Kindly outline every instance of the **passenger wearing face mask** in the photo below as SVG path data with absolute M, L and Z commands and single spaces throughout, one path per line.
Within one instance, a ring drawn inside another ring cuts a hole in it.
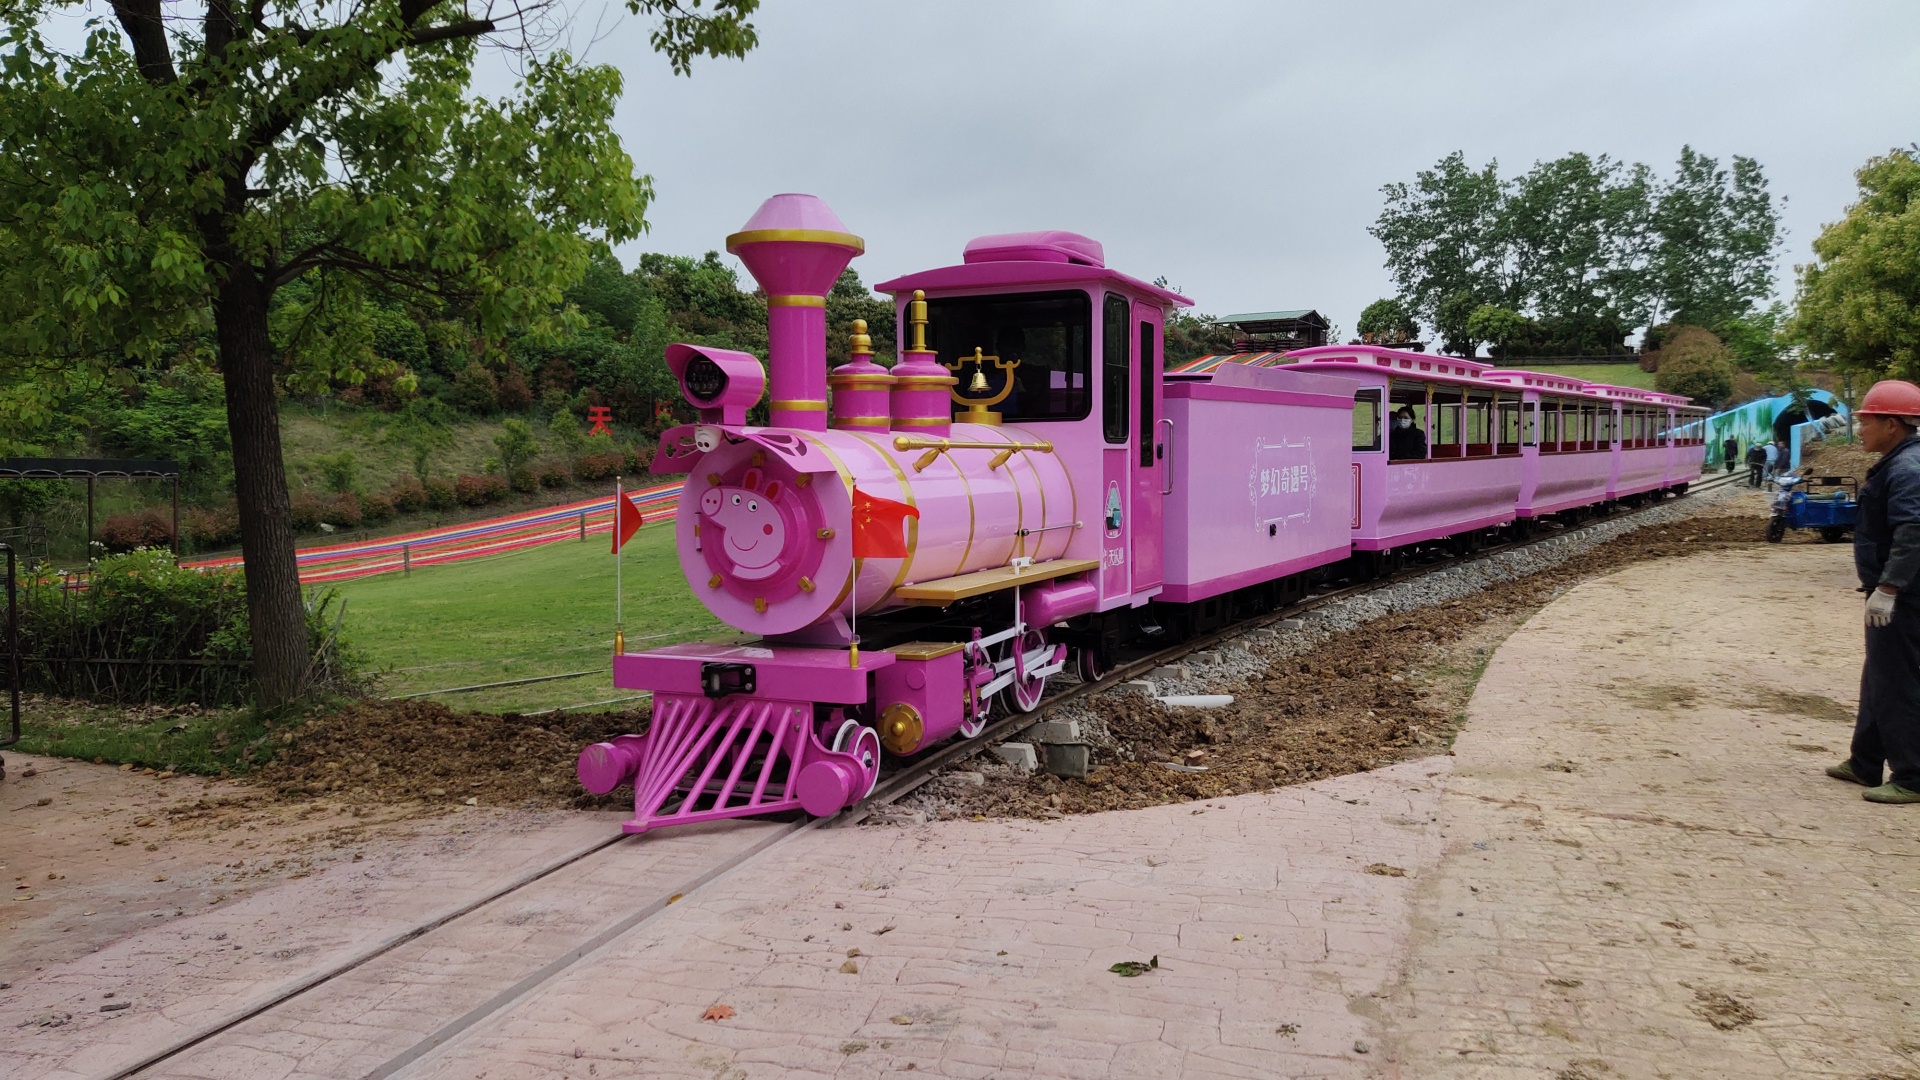
M 1427 444 L 1424 432 L 1414 426 L 1414 413 L 1410 406 L 1403 406 L 1396 412 L 1389 436 L 1389 450 L 1390 460 L 1423 459 L 1427 456 Z

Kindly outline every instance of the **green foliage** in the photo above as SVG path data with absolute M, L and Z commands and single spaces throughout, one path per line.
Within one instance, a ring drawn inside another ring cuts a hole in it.
M 145 386 L 134 401 L 103 414 L 100 435 L 107 449 L 132 457 L 168 459 L 178 462 L 183 468 L 183 485 L 196 494 L 228 490 L 232 471 L 229 436 L 220 376 L 204 372 L 180 368 Z
M 1595 355 L 1625 352 L 1625 336 L 1663 312 L 1718 328 L 1746 315 L 1770 289 L 1772 264 L 1780 245 L 1778 212 L 1758 163 L 1736 155 L 1730 170 L 1684 146 L 1670 181 L 1657 178 L 1646 166 L 1578 153 L 1540 163 L 1513 179 L 1501 179 L 1495 162 L 1475 171 L 1458 151 L 1408 182 L 1385 185 L 1386 204 L 1371 231 L 1384 245 L 1387 266 L 1409 312 L 1435 328 L 1448 352 L 1468 354 L 1484 340 L 1467 326 L 1473 312 L 1486 305 L 1528 316 L 1535 325 L 1508 341 L 1507 350 L 1543 355 Z
M 895 310 L 891 300 L 879 297 L 866 287 L 855 270 L 848 268 L 840 276 L 826 298 L 827 354 L 830 366 L 847 362 L 854 319 L 865 320 L 872 345 L 875 362 L 891 366 L 897 332 Z
M 491 415 L 499 410 L 499 383 L 492 372 L 479 360 L 472 360 L 459 371 L 447 395 L 449 403 L 474 415 L 483 416 Z
M 1711 331 L 1697 327 L 1678 327 L 1671 332 L 1661 352 L 1654 385 L 1662 392 L 1683 395 L 1702 405 L 1714 407 L 1724 403 L 1732 393 L 1735 376 L 1738 372 L 1734 355 Z
M 1491 305 L 1481 305 L 1469 316 L 1466 326 L 1466 334 L 1476 340 L 1489 342 L 1493 349 L 1493 355 L 1499 356 L 1508 351 L 1511 343 L 1537 335 L 1539 325 L 1522 315 L 1507 309 Z
M 516 474 L 539 453 L 539 445 L 530 428 L 523 420 L 509 419 L 504 422 L 502 432 L 494 438 L 493 443 L 498 452 L 503 472 L 510 477 Z
M 386 439 L 405 447 L 415 477 L 423 484 L 428 481 L 434 459 L 453 446 L 454 439 L 443 408 L 430 398 L 410 405 L 387 430 Z
M 70 482 L 58 480 L 8 480 L 0 483 L 0 514 L 11 528 L 26 524 L 28 518 L 43 514 L 72 497 Z
M 319 458 L 318 463 L 324 483 L 329 491 L 342 494 L 357 491 L 359 484 L 359 467 L 357 459 L 351 450 L 342 450 L 337 453 Z
M 1408 342 L 1414 340 L 1418 330 L 1416 322 L 1404 304 L 1398 298 L 1382 298 L 1371 303 L 1361 312 L 1357 326 L 1357 332 L 1363 342 L 1379 344 Z
M 1897 149 L 1868 161 L 1856 174 L 1860 197 L 1843 219 L 1827 227 L 1813 245 L 1817 262 L 1799 267 L 1799 295 L 1789 334 L 1812 350 L 1831 357 L 1841 368 L 1880 378 L 1920 379 L 1920 151 Z
M 251 658 L 244 578 L 240 570 L 206 570 L 181 568 L 169 552 L 154 547 L 99 558 L 84 589 L 71 589 L 59 578 L 27 578 L 20 592 L 21 642 L 24 655 L 54 658 L 56 662 L 30 665 L 23 672 L 29 690 L 101 701 L 190 701 L 205 705 L 229 705 L 245 701 L 249 684 L 239 672 Z M 359 660 L 335 635 L 336 610 L 327 594 L 317 594 L 306 606 L 309 658 L 321 683 L 341 687 L 351 682 Z M 111 678 L 100 676 L 109 666 L 67 662 L 84 658 L 116 661 Z

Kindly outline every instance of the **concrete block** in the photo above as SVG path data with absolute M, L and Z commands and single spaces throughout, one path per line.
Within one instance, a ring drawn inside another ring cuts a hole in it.
M 1159 666 L 1149 673 L 1151 678 L 1155 680 L 1184 680 L 1191 677 L 1190 668 L 1184 664 Z
M 1062 721 L 1047 721 L 1035 724 L 1024 732 L 1030 742 L 1039 744 L 1079 742 L 1081 738 L 1080 726 L 1077 720 L 1066 720 Z
M 1218 650 L 1199 650 L 1189 654 L 1188 660 L 1193 664 L 1202 665 L 1211 665 L 1218 664 L 1222 658 Z
M 1303 629 L 1306 624 L 1304 619 L 1300 618 L 1287 618 L 1279 621 L 1277 625 L 1279 629 L 1292 630 L 1296 630 Z
M 1091 745 L 1084 743 L 1060 743 L 1042 745 L 1045 756 L 1044 762 L 1046 771 L 1052 775 L 1065 778 L 1084 778 L 1092 768 Z
M 1038 755 L 1033 744 L 1022 742 L 1007 742 L 991 747 L 992 752 L 1003 761 L 1022 772 L 1031 772 L 1037 770 L 1039 763 Z
M 1248 636 L 1257 639 L 1271 639 L 1278 636 L 1279 631 L 1272 627 L 1261 627 L 1253 629 Z
M 1219 694 L 1215 695 L 1175 695 L 1159 697 L 1155 699 L 1170 707 L 1205 708 L 1222 708 L 1232 704 L 1235 699 L 1232 695 Z
M 1122 684 L 1118 689 L 1122 692 L 1139 694 L 1150 697 L 1156 696 L 1157 690 L 1155 684 L 1150 680 L 1133 680 Z

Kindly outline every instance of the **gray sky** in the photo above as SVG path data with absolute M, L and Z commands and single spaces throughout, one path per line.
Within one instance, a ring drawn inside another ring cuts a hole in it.
M 1474 164 L 1497 157 L 1505 175 L 1577 149 L 1647 163 L 1666 174 L 1684 142 L 1723 161 L 1736 152 L 1757 158 L 1786 207 L 1781 291 L 1791 293 L 1791 264 L 1810 260 L 1810 242 L 1853 198 L 1852 172 L 1869 156 L 1920 137 L 1920 3 L 1763 0 L 1457 3 L 1410 0 L 1308 4 L 1255 2 L 768 0 L 756 19 L 762 43 L 745 61 L 700 62 L 691 78 L 675 77 L 645 43 L 650 24 L 628 16 L 590 48 L 588 59 L 621 67 L 627 84 L 617 126 L 638 167 L 656 180 L 651 235 L 620 252 L 628 263 L 643 249 L 694 255 L 721 246 L 768 194 L 797 190 L 822 196 L 868 245 L 854 266 L 869 284 L 915 269 L 957 262 L 965 240 L 986 233 L 1048 228 L 1077 230 L 1105 243 L 1109 265 L 1148 280 L 1163 274 L 1212 314 L 1314 306 L 1350 335 L 1361 306 L 1391 292 L 1378 245 L 1365 231 L 1382 206 L 1379 190 L 1460 148 Z

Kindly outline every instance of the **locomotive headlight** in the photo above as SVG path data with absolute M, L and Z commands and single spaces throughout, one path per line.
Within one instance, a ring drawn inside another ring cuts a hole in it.
M 700 404 L 710 404 L 717 400 L 727 389 L 729 381 L 727 374 L 710 357 L 696 356 L 687 365 L 683 375 L 683 383 L 688 396 Z

